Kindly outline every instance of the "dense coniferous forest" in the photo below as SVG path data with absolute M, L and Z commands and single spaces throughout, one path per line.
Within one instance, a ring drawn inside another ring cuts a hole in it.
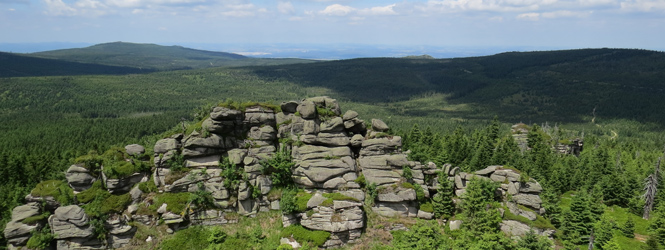
M 644 179 L 652 174 L 665 145 L 664 121 L 665 53 L 652 51 L 613 49 L 587 49 L 581 50 L 518 53 L 513 52 L 484 57 L 447 59 L 413 59 L 373 58 L 285 65 L 177 70 L 157 64 L 136 70 L 139 65 L 151 65 L 151 61 L 128 62 L 125 58 L 106 66 L 33 58 L 11 54 L 0 54 L 0 62 L 23 67 L 1 66 L 0 84 L 0 223 L 4 229 L 12 210 L 36 184 L 43 180 L 64 178 L 64 172 L 74 159 L 91 151 L 103 152 L 114 146 L 139 143 L 150 148 L 161 135 L 183 121 L 189 122 L 207 105 L 229 99 L 278 103 L 310 96 L 328 95 L 340 100 L 343 109 L 353 109 L 365 117 L 382 118 L 398 134 L 403 136 L 405 148 L 412 151 L 411 158 L 422 162 L 449 163 L 470 172 L 492 165 L 502 165 L 514 168 L 539 181 L 545 190 L 544 201 L 548 213 L 537 227 L 556 227 L 555 244 L 569 249 L 584 248 L 593 227 L 600 249 L 657 249 L 665 244 L 665 206 L 663 192 L 657 193 L 652 219 L 642 220 Z M 480 226 L 464 228 L 451 239 L 439 237 L 444 228 L 434 224 L 418 223 L 411 228 L 413 233 L 393 234 L 388 248 L 412 249 L 414 241 L 431 249 L 543 249 L 548 243 L 539 237 L 515 242 L 500 235 L 492 215 L 474 212 L 474 206 L 496 206 L 483 196 L 487 187 L 479 184 L 477 192 L 480 202 L 456 211 L 445 209 L 445 197 L 434 197 L 432 202 L 444 214 L 477 220 Z M 553 146 L 569 143 L 576 138 L 584 138 L 584 149 L 579 156 L 554 152 Z M 90 63 L 88 55 L 55 51 L 40 56 Z M 381 237 L 364 245 L 368 249 L 381 248 Z M 520 122 L 527 133 L 511 131 L 510 126 Z M 187 230 L 172 237 L 187 237 Z M 257 242 L 256 249 L 267 247 Z M 145 69 L 165 71 L 148 73 Z

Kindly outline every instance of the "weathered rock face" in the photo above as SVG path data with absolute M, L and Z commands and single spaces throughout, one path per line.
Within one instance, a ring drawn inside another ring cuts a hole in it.
M 83 191 L 91 187 L 96 179 L 92 175 L 89 170 L 85 168 L 80 165 L 71 165 L 66 172 L 67 181 L 74 191 Z
M 41 214 L 41 208 L 39 203 L 28 203 L 28 204 L 16 207 L 12 211 L 12 217 L 10 222 L 6 226 L 3 233 L 9 244 L 14 247 L 19 246 L 24 246 L 27 242 L 31 235 L 31 231 L 40 229 L 43 225 L 42 223 L 35 223 L 29 224 L 23 223 L 24 219 Z

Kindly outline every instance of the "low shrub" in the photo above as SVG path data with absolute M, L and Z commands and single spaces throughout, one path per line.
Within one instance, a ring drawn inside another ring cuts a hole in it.
M 49 180 L 38 183 L 30 194 L 34 197 L 46 197 L 50 196 L 54 198 L 60 205 L 65 206 L 73 203 L 74 199 L 74 195 L 73 191 L 66 182 L 58 180 Z
M 148 207 L 152 210 L 155 211 L 165 203 L 167 204 L 167 211 L 177 214 L 179 214 L 184 211 L 187 206 L 190 199 L 191 194 L 186 192 L 180 193 L 163 193 L 158 195 L 153 198 L 153 204 Z
M 315 245 L 321 247 L 327 241 L 330 236 L 330 232 L 322 231 L 315 231 L 309 230 L 305 228 L 300 225 L 292 225 L 283 229 L 279 236 L 286 238 L 292 238 L 299 242 L 303 243 L 306 242 L 310 242 Z
M 37 250 L 45 249 L 49 248 L 54 238 L 54 236 L 51 232 L 50 227 L 46 226 L 40 230 L 33 231 L 31 236 L 28 240 L 26 247 L 30 249 L 39 249 Z

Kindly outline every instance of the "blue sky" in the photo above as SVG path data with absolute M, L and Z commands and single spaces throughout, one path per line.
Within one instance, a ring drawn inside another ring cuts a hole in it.
M 167 44 L 205 43 L 214 44 L 371 44 L 390 46 L 459 46 L 480 47 L 513 46 L 560 48 L 617 47 L 663 50 L 665 37 L 665 0 L 431 0 L 409 1 L 343 0 L 301 0 L 279 1 L 255 0 L 0 0 L 0 43 L 76 42 L 95 43 L 118 41 Z

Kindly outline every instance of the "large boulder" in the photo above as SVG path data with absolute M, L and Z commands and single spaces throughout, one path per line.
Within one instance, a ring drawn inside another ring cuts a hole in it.
M 162 139 L 157 141 L 155 144 L 154 149 L 154 153 L 157 154 L 161 154 L 169 152 L 169 151 L 178 149 L 180 147 L 180 143 L 178 140 L 171 138 L 165 138 L 167 139 Z
M 304 101 L 297 107 L 297 111 L 303 119 L 313 119 L 317 117 L 316 105 L 314 102 L 310 101 Z
M 92 236 L 94 233 L 94 228 L 89 223 L 89 219 L 82 208 L 76 205 L 71 205 L 69 206 L 59 207 L 49 219 L 49 223 L 56 239 L 79 238 L 86 238 Z
M 127 154 L 134 156 L 139 155 L 141 155 L 145 153 L 145 147 L 142 146 L 138 144 L 131 144 L 124 147 Z
M 70 166 L 66 172 L 66 178 L 69 185 L 73 190 L 78 192 L 86 190 L 90 188 L 96 179 L 96 178 L 92 176 L 89 170 L 79 165 L 74 165 Z
M 372 119 L 371 124 L 372 122 L 372 130 L 380 132 L 384 132 L 389 130 L 389 128 L 382 120 L 376 119 Z

